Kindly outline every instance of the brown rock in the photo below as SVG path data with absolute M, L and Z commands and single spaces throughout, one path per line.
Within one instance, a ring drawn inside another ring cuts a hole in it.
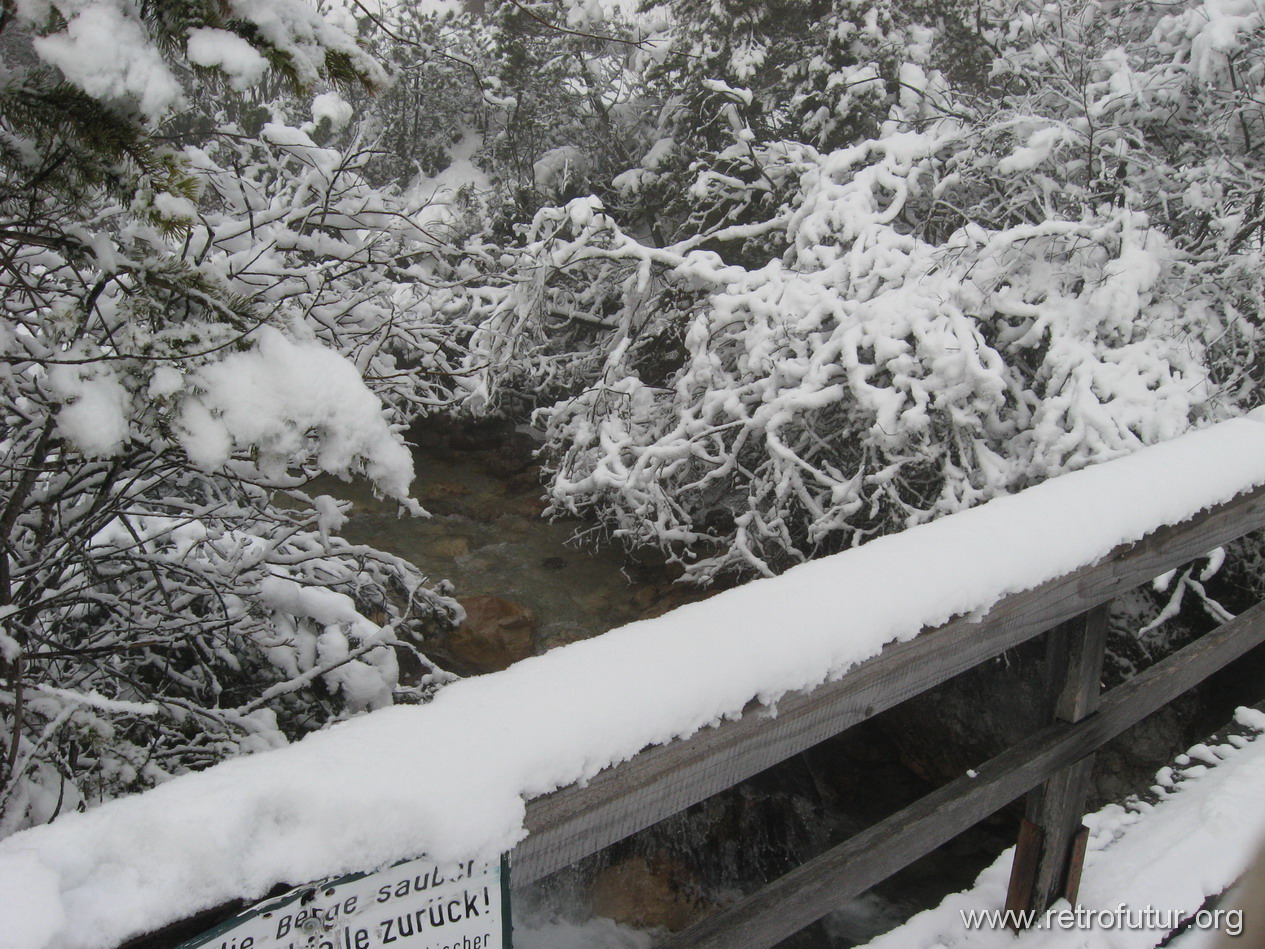
M 497 529 L 519 537 L 527 535 L 532 530 L 532 522 L 526 518 L 515 514 L 501 514 L 494 519 Z
M 697 882 L 686 867 L 663 853 L 651 858 L 635 856 L 608 867 L 599 873 L 593 885 L 592 906 L 596 915 L 610 918 L 622 924 L 643 928 L 663 927 L 671 931 L 681 931 L 711 908 Z
M 446 651 L 463 665 L 477 672 L 498 671 L 521 659 L 531 656 L 536 623 L 535 615 L 528 607 L 500 597 L 489 595 L 462 597 L 458 601 L 466 611 L 466 621 L 446 636 Z
M 503 493 L 508 495 L 525 493 L 539 495 L 542 489 L 541 467 L 534 464 L 527 468 L 513 474 L 506 479 L 503 489 Z
M 510 512 L 522 516 L 533 518 L 539 518 L 549 505 L 548 500 L 543 497 L 533 496 L 525 496 L 514 499 L 509 506 Z
M 604 615 L 614 610 L 619 603 L 619 599 L 611 590 L 598 590 L 593 592 L 580 595 L 576 595 L 577 602 L 582 610 L 590 614 Z
M 460 483 L 439 481 L 420 486 L 420 495 L 423 500 L 430 500 L 455 497 L 462 497 L 469 494 L 469 486 Z
M 632 595 L 633 604 L 640 610 L 647 610 L 664 596 L 665 590 L 663 585 L 656 584 L 641 587 L 635 590 Z
M 435 539 L 428 544 L 430 553 L 436 556 L 455 558 L 463 556 L 470 552 L 471 546 L 469 539 L 461 536 L 443 536 Z

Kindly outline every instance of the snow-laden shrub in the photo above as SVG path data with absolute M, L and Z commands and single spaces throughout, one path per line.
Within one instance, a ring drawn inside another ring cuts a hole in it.
M 446 619 L 451 603 L 426 588 L 416 569 L 398 559 L 328 536 L 341 516 L 333 500 L 294 494 L 289 513 L 278 508 L 270 490 L 182 470 L 172 459 L 144 458 L 146 478 L 111 484 L 107 465 L 79 462 L 37 488 L 43 506 L 71 514 L 79 478 L 110 486 L 112 503 L 87 512 L 42 549 L 31 532 L 20 532 L 10 553 L 21 585 L 13 603 L 4 609 L 0 649 L 21 673 L 2 694 L 7 713 L 0 726 L 7 747 L 19 733 L 9 776 L 0 799 L 0 836 L 231 756 L 279 746 L 320 725 L 362 710 L 424 698 L 447 677 L 424 663 L 418 646 L 435 613 Z
M 280 100 L 254 106 L 262 123 L 257 136 L 244 135 L 234 116 L 214 107 L 206 120 L 214 131 L 208 140 L 185 150 L 191 167 L 203 182 L 202 202 L 188 225 L 187 256 L 197 259 L 200 267 L 258 305 L 281 309 L 317 340 L 350 361 L 378 397 L 390 408 L 392 421 L 403 425 L 451 400 L 452 371 L 462 356 L 446 317 L 436 313 L 431 298 L 436 275 L 432 256 L 449 241 L 451 225 L 428 212 L 425 197 L 406 197 L 397 186 L 373 187 L 365 176 L 375 152 L 354 126 L 339 136 L 328 115 L 331 95 L 319 98 L 306 122 L 301 104 Z
M 462 331 L 466 357 L 456 385 L 461 387 L 462 409 L 476 414 L 527 409 L 577 392 L 598 377 L 614 348 L 643 365 L 661 358 L 664 373 L 674 370 L 679 361 L 671 335 L 681 309 L 690 306 L 697 295 L 664 276 L 677 263 L 680 254 L 648 248 L 623 232 L 595 198 L 579 198 L 562 207 L 540 210 L 516 247 L 502 248 L 494 269 L 434 297 L 434 305 L 444 311 Z
M 994 231 L 968 226 L 935 248 L 896 225 L 906 189 L 930 188 L 939 141 L 915 136 L 826 156 L 788 232 L 797 247 L 791 259 L 751 272 L 721 266 L 706 254 L 685 255 L 674 273 L 715 287 L 684 333 L 685 363 L 666 388 L 644 384 L 621 352 L 613 353 L 603 375 L 609 381 L 545 412 L 554 474 L 550 489 L 555 508 L 603 515 L 615 535 L 633 542 L 669 543 L 699 580 L 727 570 L 773 572 L 799 560 L 956 510 L 1040 480 L 1177 434 L 1208 408 L 1207 371 L 1197 329 L 1167 292 L 1175 255 L 1169 244 L 1134 213 Z
M 460 613 L 451 599 L 426 589 L 411 565 L 333 537 L 343 517 L 336 502 L 302 492 L 316 470 L 365 477 L 408 510 L 413 464 L 398 428 L 422 403 L 445 397 L 430 381 L 406 379 L 401 353 L 415 366 L 442 367 L 445 355 L 413 302 L 413 270 L 429 248 L 408 207 L 364 184 L 358 155 L 318 145 L 349 113 L 340 96 L 311 88 L 318 79 L 378 85 L 384 76 L 355 41 L 299 0 L 263 0 L 229 18 L 223 4 L 190 0 L 173 19 L 170 4 L 52 2 L 0 16 L 0 210 L 7 221 L 0 241 L 0 578 L 0 835 L 233 754 L 267 747 L 351 713 L 402 698 L 419 700 L 441 679 L 420 657 L 418 635 Z M 262 94 L 234 127 L 211 107 L 162 125 L 189 101 L 183 84 L 196 67 L 204 98 L 261 83 L 269 68 L 296 87 L 313 121 L 293 126 Z M 379 382 L 390 409 L 365 385 Z
M 1075 34 L 1055 10 L 1032 8 L 1005 39 L 998 75 L 1013 71 L 1014 83 L 992 99 L 954 101 L 935 75 L 904 69 L 901 96 L 875 138 L 814 158 L 785 216 L 785 255 L 760 267 L 731 266 L 684 243 L 653 252 L 666 281 L 695 290 L 700 301 L 682 320 L 682 367 L 666 380 L 644 379 L 627 349 L 612 345 L 596 385 L 543 411 L 554 510 L 594 514 L 614 537 L 666 547 L 697 581 L 725 572 L 768 573 L 1166 438 L 1259 397 L 1254 373 L 1261 321 L 1260 162 L 1249 149 L 1255 118 L 1242 96 L 1219 95 L 1207 77 L 1256 74 L 1189 66 L 1200 43 L 1199 19 L 1155 17 L 1140 30 L 1125 19 L 1104 26 L 1096 5 Z M 1220 20 L 1216 54 L 1246 60 L 1258 20 L 1246 15 Z M 1190 116 L 1208 114 L 1220 107 L 1225 126 L 1206 130 Z

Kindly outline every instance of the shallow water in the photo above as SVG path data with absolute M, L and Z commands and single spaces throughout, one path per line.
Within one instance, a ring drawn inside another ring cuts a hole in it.
M 377 499 L 364 481 L 344 482 L 326 476 L 313 482 L 308 491 L 353 502 L 341 534 L 350 542 L 371 545 L 414 563 L 434 583 L 450 580 L 458 598 L 481 594 L 495 595 L 528 606 L 537 617 L 534 652 L 589 637 L 697 596 L 670 583 L 672 574 L 650 555 L 631 555 L 616 545 L 579 544 L 572 538 L 585 525 L 575 519 L 545 520 L 543 494 L 528 446 L 520 444 L 482 450 L 453 448 L 437 438 L 415 452 L 417 476 L 412 492 L 432 516 L 423 519 L 399 513 L 396 502 Z

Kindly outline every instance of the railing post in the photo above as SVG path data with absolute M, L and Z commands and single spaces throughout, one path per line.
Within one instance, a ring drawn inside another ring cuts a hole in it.
M 1090 755 L 1052 775 L 1027 796 L 1025 821 L 1021 829 L 1010 881 L 1006 909 L 1018 912 L 1029 910 L 1042 914 L 1061 897 L 1075 903 L 1087 834 L 1082 824 L 1094 756 Z M 1098 708 L 1109 611 L 1106 603 L 1055 627 L 1047 632 L 1046 701 L 1052 720 L 1076 723 Z

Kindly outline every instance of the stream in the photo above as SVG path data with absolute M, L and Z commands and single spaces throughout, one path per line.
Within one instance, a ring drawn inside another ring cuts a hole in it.
M 586 525 L 575 519 L 545 520 L 538 466 L 532 461 L 533 438 L 507 425 L 486 423 L 463 428 L 414 431 L 416 476 L 412 492 L 430 514 L 429 518 L 398 516 L 396 503 L 377 499 L 364 481 L 348 483 L 321 477 L 310 486 L 312 493 L 329 493 L 354 504 L 341 534 L 352 543 L 368 544 L 414 563 L 433 583 L 450 580 L 459 599 L 492 595 L 526 607 L 534 617 L 530 652 L 536 654 L 666 610 L 707 595 L 672 583 L 676 574 L 653 552 L 631 554 L 618 547 L 576 543 L 573 536 Z M 438 661 L 461 661 L 445 654 L 443 643 L 426 645 Z M 459 673 L 488 670 L 455 668 Z

